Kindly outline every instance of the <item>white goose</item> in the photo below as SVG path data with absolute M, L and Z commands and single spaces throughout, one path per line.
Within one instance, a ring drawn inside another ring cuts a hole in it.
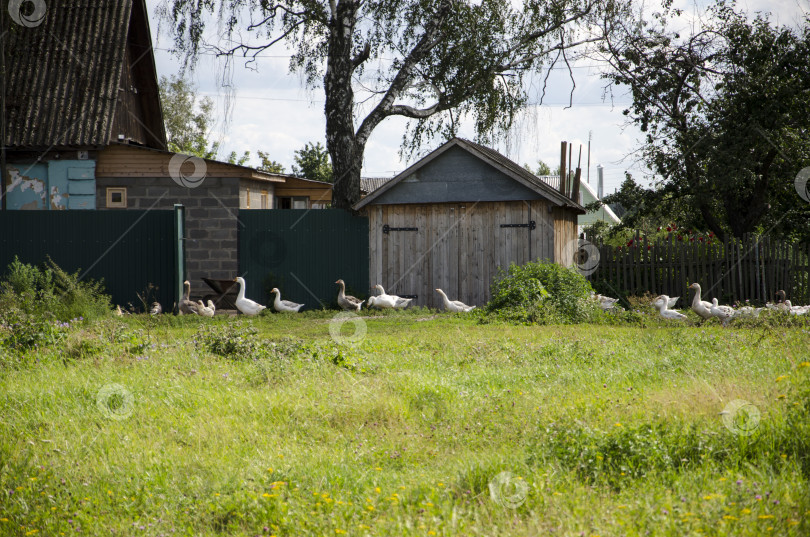
M 266 307 L 252 300 L 245 298 L 245 291 L 246 285 L 245 281 L 242 277 L 238 277 L 234 280 L 240 284 L 239 292 L 235 304 L 238 310 L 245 315 L 252 316 L 260 314 Z
M 469 306 L 460 301 L 453 301 L 449 300 L 446 294 L 442 290 L 437 288 L 438 289 L 434 289 L 442 296 L 445 309 L 452 312 L 469 312 L 477 306 Z
M 280 292 L 278 288 L 273 288 L 270 293 L 275 293 L 274 309 L 279 312 L 290 312 L 297 313 L 304 305 L 281 299 Z
M 387 295 L 382 285 L 378 284 L 374 287 L 379 290 L 381 294 L 377 297 L 375 297 L 375 303 L 379 303 L 380 301 L 393 303 L 391 307 L 395 309 L 404 309 L 411 303 L 412 299 L 408 298 L 409 299 L 404 298 L 394 295 Z
M 737 318 L 748 317 L 752 317 L 756 318 L 764 308 L 755 308 L 751 306 L 743 306 L 736 310 L 735 309 L 734 317 Z
M 186 314 L 198 314 L 197 310 L 198 306 L 196 303 L 190 300 L 190 282 L 187 280 L 183 282 L 184 288 L 184 293 L 179 303 L 178 310 L 181 315 Z
M 653 303 L 653 305 L 659 309 L 659 313 L 662 318 L 669 320 L 687 320 L 686 316 L 674 310 L 668 309 L 671 300 L 669 296 L 665 295 L 659 295 Z
M 606 311 L 612 309 L 619 300 L 620 299 L 608 297 L 600 294 L 593 293 L 591 296 L 600 303 L 601 308 Z
M 788 313 L 792 315 L 802 315 L 807 314 L 810 310 L 810 306 L 793 306 L 790 300 L 785 300 L 784 303 L 786 305 Z
M 713 304 L 701 300 L 701 288 L 698 283 L 694 283 L 689 286 L 690 290 L 695 288 L 696 292 L 691 305 L 691 309 L 704 320 L 712 318 L 711 308 Z
M 734 317 L 734 309 L 728 306 L 724 305 L 718 305 L 718 299 L 714 298 L 712 302 L 712 307 L 709 309 L 713 317 L 716 317 L 722 321 L 722 325 L 726 326 L 730 320 Z
M 205 317 L 214 317 L 215 313 L 215 309 L 213 304 L 210 299 L 207 306 L 200 300 L 197 302 L 198 306 L 198 314 Z
M 360 311 L 363 303 L 363 301 L 351 295 L 345 295 L 345 285 L 344 280 L 340 279 L 335 282 L 340 285 L 340 289 L 337 300 L 339 306 L 343 309 L 349 311 Z

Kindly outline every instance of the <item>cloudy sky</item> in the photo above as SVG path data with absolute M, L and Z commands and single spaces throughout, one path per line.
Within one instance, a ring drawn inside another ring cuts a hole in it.
M 300 76 L 288 71 L 289 53 L 283 46 L 264 52 L 249 70 L 238 60 L 234 63 L 232 100 L 229 105 L 219 83 L 222 67 L 220 58 L 203 55 L 191 76 L 200 93 L 214 99 L 219 120 L 213 136 L 221 141 L 220 159 L 229 153 L 262 150 L 290 170 L 294 152 L 308 142 L 325 142 L 322 89 L 307 89 Z M 638 177 L 643 176 L 643 166 L 636 162 L 632 151 L 639 146 L 640 134 L 635 127 L 627 125 L 622 113 L 629 100 L 627 93 L 613 91 L 612 99 L 603 95 L 606 81 L 599 77 L 604 68 L 592 61 L 584 60 L 573 69 L 576 82 L 572 107 L 567 107 L 571 83 L 566 70 L 552 71 L 544 105 L 529 107 L 508 139 L 496 148 L 520 164 L 535 163 L 539 158 L 554 167 L 558 163 L 561 140 L 575 143 L 575 158 L 579 145 L 583 147 L 582 168 L 585 177 L 587 142 L 591 139 L 590 179 L 595 184 L 597 163 L 604 167 L 605 192 L 611 192 L 620 185 L 626 170 Z M 399 151 L 406 122 L 400 118 L 388 118 L 374 131 L 367 145 L 362 175 L 367 176 L 393 176 L 413 162 L 400 159 Z M 156 55 L 158 76 L 177 73 L 181 64 L 170 51 L 173 43 L 166 23 L 158 20 L 155 14 L 158 6 L 172 0 L 147 0 Z M 748 0 L 737 3 L 750 11 L 768 11 L 782 24 L 793 24 L 810 9 L 809 0 Z M 707 1 L 676 0 L 675 5 L 685 10 L 684 25 L 688 25 L 688 18 L 701 12 Z M 463 126 L 459 135 L 472 138 L 474 131 Z M 223 119 L 230 105 L 230 121 L 226 125 Z M 437 147 L 443 141 L 435 140 L 425 151 Z

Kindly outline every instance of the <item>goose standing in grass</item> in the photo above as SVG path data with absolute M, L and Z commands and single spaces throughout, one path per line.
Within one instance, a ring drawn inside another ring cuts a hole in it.
M 670 320 L 687 320 L 686 316 L 674 310 L 668 309 L 671 298 L 666 295 L 659 295 L 652 304 L 654 307 L 658 308 L 660 316 L 665 319 Z
M 447 296 L 442 290 L 437 288 L 435 289 L 442 297 L 445 309 L 452 312 L 469 312 L 477 306 L 469 306 L 460 301 L 451 301 Z
M 245 315 L 252 316 L 260 314 L 266 307 L 252 300 L 245 298 L 245 291 L 246 285 L 245 281 L 241 276 L 234 279 L 240 286 L 238 295 L 235 304 L 238 310 Z
M 363 301 L 351 295 L 345 295 L 345 283 L 341 278 L 334 283 L 341 285 L 337 300 L 338 305 L 343 309 L 347 311 L 360 311 L 363 303 Z
M 181 315 L 186 314 L 198 314 L 197 310 L 198 306 L 196 303 L 190 300 L 190 282 L 187 280 L 183 282 L 184 288 L 184 293 L 180 301 L 178 309 Z
M 213 304 L 209 299 L 207 307 L 202 300 L 198 300 L 198 314 L 205 317 L 214 317 L 215 313 L 215 309 Z
M 380 299 L 385 302 L 391 301 L 394 309 L 404 309 L 411 303 L 412 299 L 408 298 L 409 299 L 404 298 L 394 295 L 388 295 L 381 284 L 378 284 L 374 287 L 379 290 L 381 294 L 377 298 L 375 302 L 379 302 L 379 298 Z
M 712 302 L 712 306 L 710 309 L 712 316 L 717 318 L 721 320 L 723 326 L 726 326 L 730 320 L 734 317 L 734 309 L 728 306 L 724 305 L 718 305 L 718 299 L 714 298 Z
M 790 300 L 785 300 L 784 303 L 787 309 L 786 310 L 789 314 L 794 315 L 802 315 L 807 314 L 810 310 L 810 306 L 793 306 Z
M 600 303 L 601 309 L 606 311 L 612 309 L 619 301 L 619 299 L 615 298 L 608 297 L 603 295 L 593 293 L 592 297 Z
M 760 312 L 766 308 L 755 308 L 751 306 L 743 306 L 736 310 L 735 309 L 734 317 L 736 318 L 751 317 L 755 318 L 759 316 Z
M 711 312 L 712 303 L 701 300 L 701 288 L 698 283 L 694 283 L 689 286 L 690 290 L 695 288 L 696 292 L 691 305 L 691 309 L 704 320 L 710 319 L 713 316 Z
M 279 312 L 290 312 L 297 313 L 304 305 L 281 299 L 280 290 L 277 288 L 273 288 L 270 293 L 275 293 L 274 309 Z
M 150 315 L 158 315 L 163 312 L 162 311 L 162 307 L 160 303 L 156 301 L 151 304 L 150 312 L 149 310 Z

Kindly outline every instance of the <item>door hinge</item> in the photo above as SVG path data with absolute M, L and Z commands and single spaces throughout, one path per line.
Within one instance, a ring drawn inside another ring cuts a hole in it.
M 383 227 L 383 233 L 387 234 L 391 232 L 392 231 L 418 231 L 418 227 L 391 227 L 387 224 L 386 223 Z
M 500 227 L 503 228 L 508 228 L 527 227 L 531 230 L 532 230 L 536 229 L 536 224 L 533 220 L 528 223 L 518 224 L 501 224 Z

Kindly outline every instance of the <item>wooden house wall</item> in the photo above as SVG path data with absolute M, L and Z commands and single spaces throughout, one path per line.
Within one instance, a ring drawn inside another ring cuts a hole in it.
M 490 287 L 500 267 L 506 269 L 511 263 L 522 264 L 531 260 L 557 260 L 555 235 L 560 231 L 566 236 L 576 237 L 576 214 L 556 209 L 551 213 L 545 200 L 522 201 L 397 205 L 373 205 L 368 208 L 369 224 L 370 285 L 381 283 L 390 294 L 417 295 L 416 305 L 442 308 L 441 299 L 435 289 L 442 288 L 451 297 L 471 305 L 482 305 L 490 299 Z M 387 234 L 382 231 L 385 224 L 393 228 L 416 227 L 418 231 L 392 231 Z M 500 227 L 504 224 L 521 224 L 535 220 L 536 228 L 530 231 L 528 227 Z
M 111 142 L 119 141 L 119 135 L 123 135 L 125 140 L 157 149 L 165 150 L 167 146 L 159 97 L 158 84 L 154 59 L 151 52 L 151 39 L 145 7 L 142 0 L 138 0 L 133 3 L 121 76 L 118 88 L 118 100 L 114 117 L 111 135 Z
M 554 261 L 566 267 L 571 267 L 574 263 L 574 255 L 578 248 L 578 215 L 571 211 L 559 208 L 555 208 L 553 212 L 554 222 Z
M 493 201 L 514 201 L 543 199 L 541 195 L 521 184 L 498 169 L 460 147 L 453 147 L 434 157 L 425 157 L 431 160 L 375 199 L 372 204 L 399 204 L 473 202 L 480 200 Z

